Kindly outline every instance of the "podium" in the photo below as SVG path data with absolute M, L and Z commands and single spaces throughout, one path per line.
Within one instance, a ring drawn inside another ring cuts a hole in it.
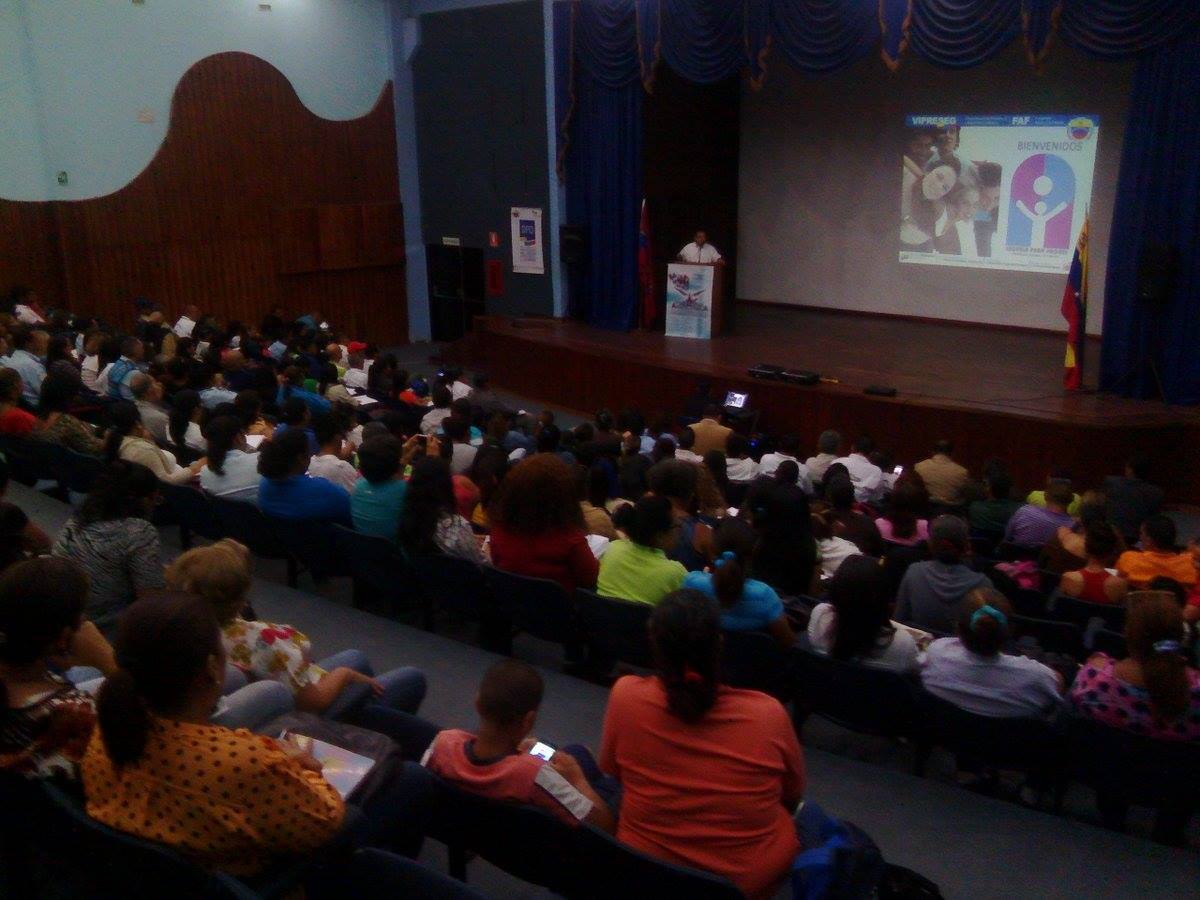
M 719 336 L 726 331 L 723 277 L 725 266 L 720 264 L 671 262 L 667 267 L 665 307 L 666 336 L 706 339 Z

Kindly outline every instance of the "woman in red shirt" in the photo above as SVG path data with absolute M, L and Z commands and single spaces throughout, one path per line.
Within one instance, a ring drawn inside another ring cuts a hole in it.
M 620 841 L 660 859 L 725 875 L 750 898 L 771 896 L 786 876 L 801 847 L 792 816 L 805 790 L 805 769 L 801 748 L 787 713 L 776 699 L 759 692 L 719 684 L 721 636 L 719 607 L 714 599 L 696 591 L 680 590 L 666 596 L 653 611 L 649 628 L 658 674 L 621 677 L 612 689 L 605 719 L 599 767 L 620 779 L 623 793 L 617 836 Z
M 0 434 L 18 436 L 28 435 L 35 428 L 36 418 L 18 405 L 22 392 L 22 382 L 19 374 L 15 369 L 0 368 Z
M 563 460 L 554 453 L 546 453 L 521 461 L 502 481 L 488 510 L 492 562 L 497 568 L 518 574 L 558 581 L 569 593 L 578 588 L 594 588 L 599 570 L 598 561 L 588 545 L 572 472 Z

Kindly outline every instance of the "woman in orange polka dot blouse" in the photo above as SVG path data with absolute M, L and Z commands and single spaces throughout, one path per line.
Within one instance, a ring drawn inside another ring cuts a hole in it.
M 201 864 L 240 875 L 260 872 L 277 855 L 303 853 L 327 843 L 341 827 L 345 810 L 340 795 L 322 778 L 317 761 L 271 738 L 211 725 L 208 718 L 221 693 L 226 663 L 220 631 L 206 602 L 186 594 L 131 606 L 122 617 L 115 647 L 119 669 L 106 680 L 97 700 L 98 724 L 83 758 L 82 773 L 88 814 L 113 828 L 169 845 Z

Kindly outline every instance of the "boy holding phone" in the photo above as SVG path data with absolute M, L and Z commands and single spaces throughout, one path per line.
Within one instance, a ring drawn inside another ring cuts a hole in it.
M 584 773 L 585 765 L 596 780 L 603 777 L 591 756 L 582 746 L 557 750 L 529 738 L 544 694 L 544 684 L 538 672 L 526 663 L 506 658 L 493 665 L 482 679 L 475 703 L 480 722 L 477 735 L 461 730 L 440 731 L 424 755 L 421 764 L 440 777 L 461 789 L 492 799 L 544 808 L 570 825 L 584 821 L 611 833 L 615 831 L 616 818 L 609 804 L 599 795 Z

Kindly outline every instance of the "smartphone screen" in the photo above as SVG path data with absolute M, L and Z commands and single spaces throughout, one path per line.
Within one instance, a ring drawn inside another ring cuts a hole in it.
M 556 753 L 555 749 L 547 744 L 540 742 L 536 742 L 528 753 L 548 761 Z
M 904 472 L 904 467 L 900 465 L 896 465 L 893 471 L 894 475 L 900 475 Z

